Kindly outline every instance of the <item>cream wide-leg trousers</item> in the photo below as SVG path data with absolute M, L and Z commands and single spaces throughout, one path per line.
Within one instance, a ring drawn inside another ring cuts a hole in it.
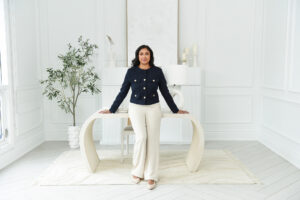
M 160 127 L 162 114 L 161 107 L 159 102 L 151 105 L 143 105 L 135 104 L 130 102 L 128 107 L 128 111 L 129 117 L 131 121 L 133 129 L 135 133 L 135 141 L 132 161 L 133 167 L 130 174 L 147 180 L 153 180 L 158 181 L 159 156 L 160 140 Z

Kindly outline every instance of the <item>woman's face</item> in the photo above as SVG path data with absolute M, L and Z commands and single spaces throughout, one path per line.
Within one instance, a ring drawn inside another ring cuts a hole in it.
M 150 51 L 146 48 L 144 48 L 140 50 L 139 53 L 139 60 L 140 64 L 147 65 L 149 63 L 150 59 Z

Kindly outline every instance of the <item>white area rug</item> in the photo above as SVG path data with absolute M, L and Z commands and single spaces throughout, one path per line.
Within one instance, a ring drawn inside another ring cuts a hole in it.
M 187 167 L 185 164 L 185 157 L 187 153 L 187 150 L 160 150 L 159 184 L 261 184 L 261 182 L 238 160 L 227 150 L 205 149 L 203 157 L 198 171 L 193 173 L 189 172 Z M 120 162 L 120 150 L 96 150 L 101 160 L 96 172 L 91 174 L 88 170 L 86 165 L 83 161 L 79 150 L 73 150 L 64 152 L 52 163 L 50 167 L 43 172 L 43 174 L 34 181 L 33 185 L 89 185 L 112 184 L 133 184 L 130 178 L 131 162 L 131 158 L 125 159 L 124 163 Z M 146 180 L 142 182 L 146 184 Z

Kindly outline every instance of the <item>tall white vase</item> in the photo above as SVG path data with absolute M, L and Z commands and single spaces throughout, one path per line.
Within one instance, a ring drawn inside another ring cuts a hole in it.
M 79 148 L 79 143 L 80 145 L 79 140 L 80 130 L 80 126 L 69 126 L 68 129 L 68 139 L 70 148 L 74 149 Z

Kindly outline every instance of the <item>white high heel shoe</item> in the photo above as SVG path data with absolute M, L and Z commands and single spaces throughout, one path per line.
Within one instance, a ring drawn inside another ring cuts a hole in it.
M 135 177 L 131 176 L 132 181 L 136 184 L 139 184 L 137 183 L 141 182 L 142 179 L 138 177 L 139 178 L 133 178 Z
M 153 184 L 151 184 L 147 183 L 147 188 L 150 190 L 154 189 L 156 186 L 156 182 L 155 180 Z

